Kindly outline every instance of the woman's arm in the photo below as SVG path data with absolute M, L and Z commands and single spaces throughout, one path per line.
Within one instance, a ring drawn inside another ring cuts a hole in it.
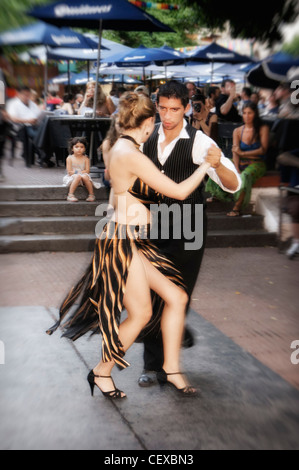
M 216 167 L 219 165 L 221 153 L 220 149 L 213 145 L 209 150 L 208 154 L 204 163 L 201 164 L 190 177 L 180 183 L 176 183 L 158 170 L 152 161 L 144 155 L 137 152 L 127 154 L 126 165 L 130 170 L 131 174 L 139 178 L 153 189 L 158 192 L 168 197 L 180 200 L 186 199 L 199 185 L 203 179 L 207 171 L 210 166 Z
M 204 119 L 200 122 L 201 128 L 205 134 L 211 137 L 211 134 L 212 124 L 218 122 L 218 118 L 216 114 L 213 114 L 210 118 L 208 126 L 206 123 L 206 118 Z
M 111 148 L 110 140 L 107 137 L 103 142 L 101 147 L 102 155 L 105 167 L 104 176 L 104 177 L 106 181 L 110 181 L 109 166 L 109 152 Z
M 240 138 L 241 140 L 240 133 L 240 129 L 242 128 L 236 128 L 233 132 L 233 142 L 232 151 L 233 157 L 232 159 L 236 169 L 240 175 L 239 165 L 240 157 L 240 156 L 238 152 L 242 152 L 240 150 Z
M 106 100 L 106 105 L 110 115 L 114 113 L 115 109 L 115 106 L 112 101 L 110 97 L 107 97 Z

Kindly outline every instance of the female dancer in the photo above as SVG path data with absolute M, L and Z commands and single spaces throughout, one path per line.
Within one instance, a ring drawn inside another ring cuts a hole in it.
M 160 320 L 164 347 L 164 363 L 158 377 L 159 381 L 174 386 L 183 396 L 194 396 L 197 392 L 195 388 L 190 386 L 181 371 L 179 358 L 184 327 L 185 311 L 188 299 L 180 273 L 146 236 L 150 229 L 151 215 L 147 208 L 128 191 L 137 178 L 158 192 L 172 198 L 183 200 L 198 187 L 209 167 L 219 165 L 221 152 L 215 145 L 209 149 L 206 160 L 189 178 L 178 184 L 162 174 L 148 158 L 139 151 L 139 146 L 147 140 L 154 128 L 156 110 L 152 102 L 147 96 L 129 92 L 121 99 L 119 109 L 119 125 L 123 133 L 112 148 L 110 152 L 109 172 L 114 193 L 114 213 L 111 219 L 106 222 L 99 238 L 96 242 L 95 251 L 91 264 L 77 286 L 71 290 L 60 310 L 60 320 L 48 331 L 49 335 L 58 327 L 61 321 L 81 293 L 82 298 L 79 306 L 64 325 L 66 329 L 64 335 L 74 340 L 90 330 L 94 330 L 99 326 L 103 338 L 102 345 L 102 361 L 89 373 L 88 378 L 92 393 L 95 385 L 109 398 L 125 398 L 125 393 L 116 388 L 111 377 L 111 372 L 115 364 L 122 368 L 129 365 L 122 357 L 145 327 Z M 152 318 L 152 304 L 151 291 L 155 292 L 164 302 L 161 318 Z M 128 317 L 120 324 L 120 316 L 124 307 L 127 311 Z
M 255 181 L 264 175 L 266 171 L 265 156 L 268 148 L 269 138 L 269 129 L 267 125 L 263 125 L 258 113 L 257 104 L 248 101 L 243 108 L 243 119 L 244 125 L 237 128 L 233 131 L 233 161 L 237 170 L 241 176 L 242 184 L 241 189 L 233 195 L 235 203 L 232 211 L 228 212 L 226 216 L 234 217 L 239 216 L 241 212 L 250 203 L 252 185 L 256 182 Z M 225 192 L 210 179 L 209 179 L 206 186 L 206 191 L 218 199 L 224 201 L 230 201 L 232 196 Z

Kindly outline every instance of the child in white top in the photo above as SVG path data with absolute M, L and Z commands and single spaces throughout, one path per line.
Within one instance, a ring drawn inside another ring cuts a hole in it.
M 66 161 L 67 175 L 64 176 L 63 181 L 63 186 L 70 186 L 67 198 L 68 201 L 72 202 L 76 202 L 79 200 L 75 197 L 74 193 L 77 187 L 85 185 L 89 194 L 86 200 L 87 202 L 91 202 L 95 201 L 95 197 L 93 187 L 97 188 L 101 187 L 101 184 L 93 182 L 90 176 L 90 162 L 88 156 L 86 156 L 87 140 L 83 137 L 74 137 L 69 144 L 70 155 L 67 157 Z

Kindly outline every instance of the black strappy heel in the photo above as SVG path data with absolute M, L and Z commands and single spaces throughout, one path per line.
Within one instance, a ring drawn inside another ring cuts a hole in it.
M 124 392 L 116 388 L 113 380 L 111 376 L 107 376 L 97 375 L 94 374 L 93 370 L 91 370 L 88 375 L 87 379 L 89 383 L 91 391 L 91 394 L 93 397 L 94 393 L 94 386 L 96 385 L 102 393 L 106 398 L 117 399 L 127 398 L 126 397 L 126 395 L 122 395 Z M 95 382 L 95 378 L 98 378 L 96 377 L 106 378 L 110 378 L 112 381 L 115 388 L 112 391 L 104 392 L 101 389 Z
M 176 387 L 176 385 L 168 380 L 167 377 L 171 375 L 182 375 L 182 373 L 181 372 L 171 373 L 166 373 L 162 368 L 157 374 L 157 379 L 161 386 L 162 385 L 169 385 L 175 388 L 175 389 L 181 396 L 188 397 L 193 397 L 198 396 L 198 391 L 191 386 L 187 386 L 180 389 Z

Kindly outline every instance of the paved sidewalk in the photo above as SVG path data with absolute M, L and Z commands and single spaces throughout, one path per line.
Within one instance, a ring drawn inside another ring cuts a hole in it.
M 0 340 L 5 348 L 5 364 L 0 365 L 0 449 L 63 449 L 146 450 L 253 449 L 298 449 L 299 419 L 299 364 L 291 363 L 291 342 L 299 339 L 298 300 L 299 258 L 290 261 L 274 247 L 259 248 L 229 248 L 207 249 L 187 320 L 195 335 L 196 343 L 194 347 L 183 351 L 183 367 L 192 383 L 202 389 L 201 397 L 190 400 L 182 400 L 168 389 L 162 390 L 157 386 L 150 389 L 139 389 L 137 379 L 142 367 L 142 346 L 136 343 L 127 354 L 131 367 L 122 372 L 115 371 L 114 376 L 117 385 L 127 393 L 128 398 L 120 402 L 110 402 L 98 393 L 92 400 L 86 378 L 88 370 L 97 363 L 100 353 L 100 337 L 82 338 L 74 343 L 60 338 L 59 332 L 50 337 L 43 332 L 52 324 L 62 298 L 90 261 L 91 253 L 25 253 L 0 255 Z M 60 173 L 64 169 L 24 169 L 19 160 L 13 169 L 3 168 L 7 176 L 5 184 L 48 184 L 59 184 Z M 24 181 L 28 170 L 29 181 Z

